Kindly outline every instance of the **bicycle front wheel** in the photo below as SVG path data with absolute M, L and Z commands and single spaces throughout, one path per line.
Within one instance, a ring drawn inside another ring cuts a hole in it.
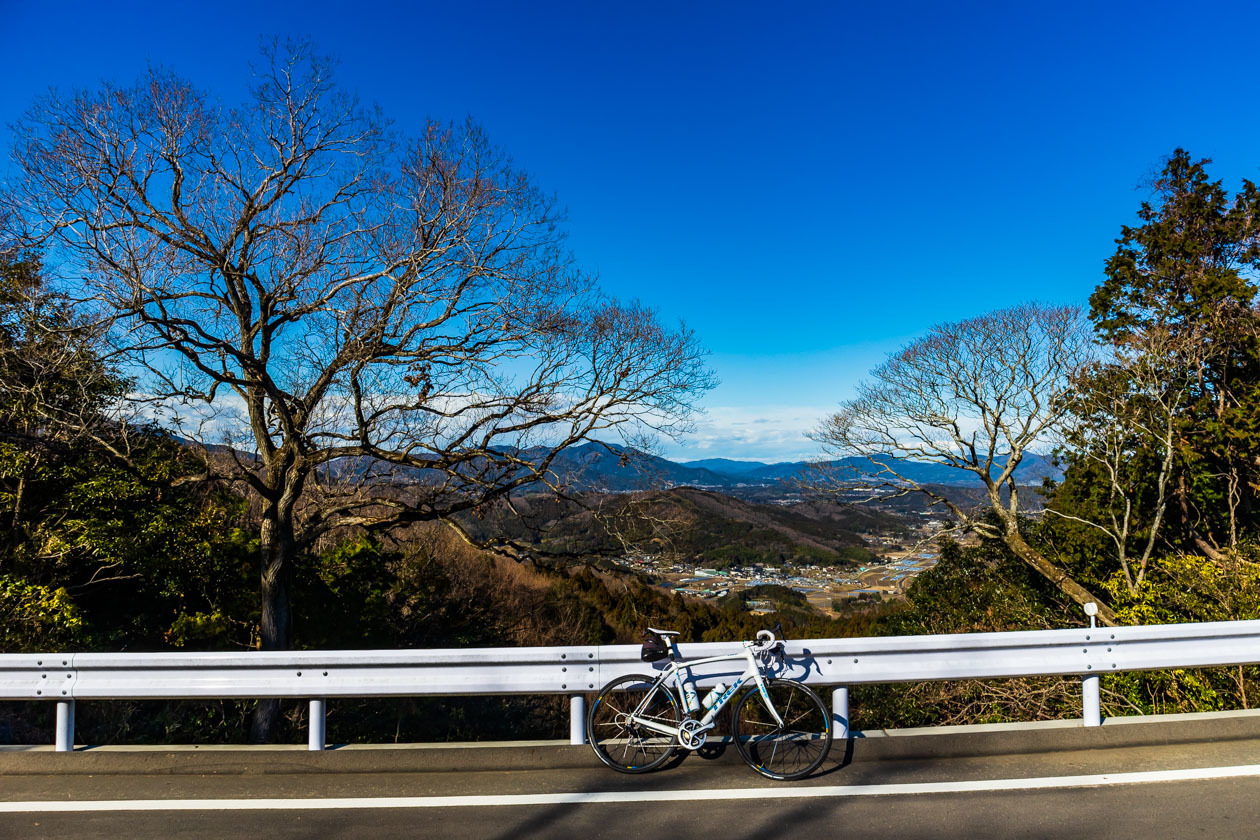
M 766 687 L 770 700 L 783 722 L 782 728 L 776 722 L 759 690 L 755 686 L 739 699 L 733 711 L 732 734 L 741 757 L 758 773 L 775 780 L 795 780 L 807 776 L 820 766 L 828 754 L 832 741 L 831 715 L 822 700 L 806 685 L 790 679 L 767 679 Z
M 607 766 L 622 773 L 643 773 L 657 768 L 671 757 L 677 748 L 676 736 L 646 728 L 629 717 L 638 708 L 637 716 L 677 728 L 681 720 L 677 700 L 664 685 L 654 685 L 656 678 L 642 675 L 626 675 L 606 684 L 591 705 L 587 715 L 588 739 L 598 758 Z

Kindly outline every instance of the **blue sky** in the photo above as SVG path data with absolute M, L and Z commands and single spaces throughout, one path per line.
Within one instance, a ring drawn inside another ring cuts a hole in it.
M 1164 3 L 523 3 L 219 2 L 214 4 L 33 2 L 0 0 L 8 67 L 0 93 L 0 123 L 9 123 L 43 90 L 133 80 L 148 62 L 167 65 L 232 102 L 241 98 L 260 35 L 303 35 L 340 59 L 339 81 L 382 107 L 404 132 L 426 119 L 472 116 L 568 209 L 571 248 L 611 293 L 641 299 L 697 331 L 723 384 L 709 395 L 698 434 L 663 450 L 677 458 L 799 459 L 815 453 L 802 433 L 843 400 L 867 369 L 930 326 L 1026 300 L 1084 302 L 1122 224 L 1133 220 L 1147 178 L 1177 145 L 1216 161 L 1211 171 L 1231 188 L 1260 174 L 1260 72 L 1254 59 L 1260 4 Z

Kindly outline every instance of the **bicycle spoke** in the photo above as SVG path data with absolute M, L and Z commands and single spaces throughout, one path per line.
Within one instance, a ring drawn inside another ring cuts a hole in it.
M 810 710 L 806 709 L 798 716 L 790 720 L 788 720 L 786 715 L 783 716 L 785 721 L 785 727 L 796 723 L 806 718 Z
M 588 734 L 592 748 L 604 763 L 618 771 L 632 773 L 644 772 L 660 765 L 672 754 L 676 747 L 672 739 L 643 725 L 648 722 L 673 728 L 680 722 L 674 697 L 667 692 L 653 690 L 653 678 L 629 674 L 606 685 L 592 705 L 588 720 Z
M 800 778 L 815 770 L 825 758 L 831 743 L 830 716 L 823 704 L 807 687 L 789 680 L 771 680 L 767 687 L 768 700 L 763 696 L 746 695 L 736 707 L 736 745 L 744 759 L 762 775 L 781 780 Z M 783 720 L 783 725 L 775 724 L 775 719 Z
M 781 719 L 785 721 L 785 726 L 790 713 L 793 702 L 796 699 L 797 693 L 793 691 L 789 693 L 787 702 L 784 705 L 781 715 L 780 714 Z

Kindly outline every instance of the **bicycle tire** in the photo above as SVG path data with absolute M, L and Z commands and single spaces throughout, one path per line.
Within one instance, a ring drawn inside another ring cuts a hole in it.
M 669 759 L 678 748 L 676 738 L 631 724 L 624 718 L 643 701 L 645 691 L 653 692 L 642 714 L 676 728 L 682 722 L 678 703 L 672 692 L 662 685 L 655 686 L 655 677 L 633 674 L 613 679 L 603 687 L 591 704 L 587 714 L 587 734 L 590 745 L 601 762 L 615 771 L 630 774 L 644 773 L 657 768 Z
M 817 694 L 804 684 L 790 679 L 772 678 L 766 680 L 766 689 L 785 726 L 780 728 L 768 710 L 760 693 L 755 686 L 739 698 L 733 712 L 731 733 L 742 759 L 759 774 L 775 780 L 788 781 L 803 778 L 816 770 L 828 755 L 833 737 L 830 712 Z

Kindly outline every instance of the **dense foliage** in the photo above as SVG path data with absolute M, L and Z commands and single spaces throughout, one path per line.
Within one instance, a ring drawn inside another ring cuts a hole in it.
M 1083 386 L 1110 399 L 1117 390 L 1115 378 L 1131 385 L 1121 411 L 1096 410 L 1095 424 L 1110 420 L 1132 435 L 1120 467 L 1129 469 L 1123 479 L 1136 501 L 1135 517 L 1142 525 L 1127 551 L 1136 551 L 1151 527 L 1161 528 L 1160 549 L 1204 553 L 1216 559 L 1254 539 L 1260 524 L 1260 457 L 1260 324 L 1254 304 L 1256 271 L 1260 268 L 1260 191 L 1248 180 L 1233 197 L 1207 174 L 1208 160 L 1194 161 L 1186 150 L 1177 149 L 1153 183 L 1154 196 L 1139 208 L 1140 226 L 1123 226 L 1116 253 L 1107 261 L 1104 280 L 1089 299 L 1099 338 L 1113 349 L 1112 362 L 1101 366 Z M 1099 507 L 1097 461 L 1078 449 L 1068 455 L 1069 473 L 1056 499 L 1064 511 L 1094 523 L 1106 517 Z M 1151 487 L 1166 449 L 1171 453 L 1164 518 L 1156 521 L 1157 492 Z M 1172 432 L 1165 446 L 1159 427 L 1165 418 Z M 1101 405 L 1115 407 L 1118 400 L 1105 399 Z
M 1255 306 L 1254 276 L 1260 265 L 1260 192 L 1248 181 L 1232 196 L 1207 174 L 1208 163 L 1178 148 L 1153 182 L 1153 197 L 1139 209 L 1140 226 L 1123 226 L 1116 253 L 1106 263 L 1105 278 L 1091 298 L 1091 316 L 1108 354 L 1082 378 L 1077 414 L 1084 420 L 1067 435 L 1064 481 L 1053 488 L 1039 538 L 1069 569 L 1108 596 L 1125 621 L 1208 620 L 1222 609 L 1202 603 L 1193 608 L 1182 598 L 1185 570 L 1195 567 L 1242 590 L 1247 587 L 1260 527 L 1260 436 L 1260 317 Z M 1248 608 L 1238 603 L 1229 609 L 1242 618 Z
M 35 259 L 7 260 L 0 274 L 0 503 L 9 526 L 0 565 L 0 599 L 7 617 L 0 634 L 6 652 L 52 646 L 117 648 L 196 644 L 228 631 L 229 615 L 235 616 L 234 640 L 249 644 L 251 614 L 233 594 L 234 580 L 240 578 L 248 541 L 238 528 L 245 508 L 241 499 L 220 489 L 180 485 L 177 479 L 195 469 L 186 449 L 157 428 L 111 422 L 104 409 L 127 385 L 96 356 L 91 327 L 70 319 L 65 301 L 44 289 Z
M 946 543 L 939 564 L 919 576 L 909 590 L 906 602 L 877 620 L 876 632 L 885 635 L 1006 631 L 1081 626 L 1086 620 L 1076 607 L 993 540 L 970 546 Z M 1048 677 L 989 681 L 951 681 L 863 686 L 853 691 L 853 718 L 856 727 L 896 727 L 1071 718 L 1080 716 L 1081 686 L 1079 677 Z M 1160 556 L 1137 594 L 1130 593 L 1121 574 L 1109 578 L 1109 591 L 1121 620 L 1127 624 L 1250 619 L 1260 618 L 1260 565 L 1255 557 L 1237 556 L 1224 563 L 1190 555 Z M 1244 667 L 1109 674 L 1101 678 L 1103 715 L 1152 714 L 1249 708 L 1260 695 L 1260 667 Z

